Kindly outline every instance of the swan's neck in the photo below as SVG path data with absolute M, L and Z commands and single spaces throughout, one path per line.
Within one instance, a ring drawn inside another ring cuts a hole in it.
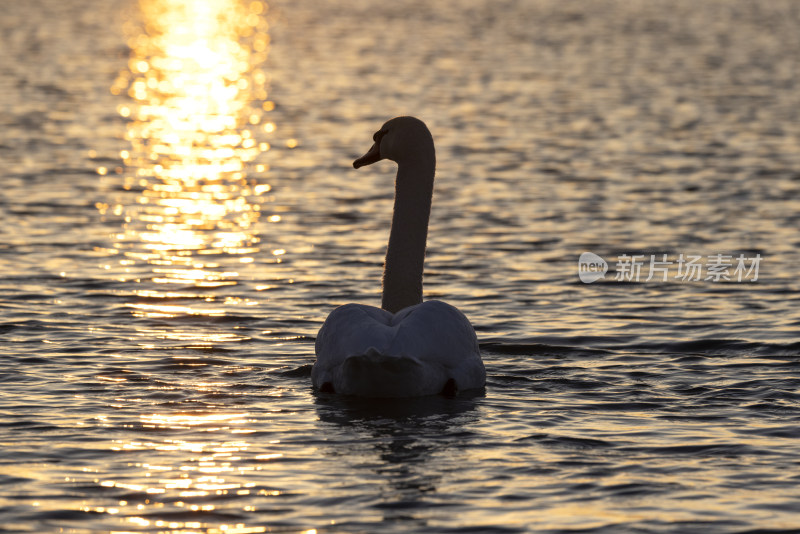
M 404 308 L 422 302 L 423 268 L 435 170 L 435 156 L 431 142 L 430 150 L 419 150 L 413 159 L 399 164 L 396 180 L 395 201 L 390 235 L 385 264 L 383 282 L 382 309 L 395 313 Z

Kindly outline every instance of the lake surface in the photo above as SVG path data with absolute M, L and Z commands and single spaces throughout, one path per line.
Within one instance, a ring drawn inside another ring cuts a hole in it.
M 272 2 L 149 0 L 34 0 L 3 3 L 0 26 L 0 532 L 157 532 L 166 533 L 343 532 L 549 532 L 638 533 L 798 532 L 800 524 L 800 4 L 789 1 L 602 1 Z M 331 309 L 348 301 L 378 305 L 382 264 L 389 228 L 395 167 L 387 162 L 355 171 L 350 162 L 370 147 L 372 134 L 387 118 L 413 113 L 427 122 L 436 140 L 438 167 L 426 265 L 425 295 L 457 305 L 477 328 L 488 376 L 485 391 L 454 397 L 372 402 L 313 392 L 309 381 L 317 330 Z

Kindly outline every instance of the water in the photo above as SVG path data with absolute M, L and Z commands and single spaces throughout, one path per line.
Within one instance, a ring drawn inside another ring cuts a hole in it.
M 40 0 L 4 3 L 0 20 L 0 340 L 0 531 L 7 532 L 638 532 L 794 532 L 800 529 L 800 283 L 800 217 L 800 9 L 795 2 L 509 2 L 295 3 L 142 1 Z M 350 301 L 376 304 L 390 216 L 393 168 L 388 162 L 357 171 L 350 167 L 384 119 L 407 112 L 427 120 L 438 146 L 438 170 L 426 270 L 426 298 L 442 298 L 462 309 L 476 326 L 489 376 L 485 393 L 395 402 L 361 401 L 312 392 L 310 378 L 315 333 L 332 307 Z M 726 281 L 676 279 L 681 253 L 708 268 L 714 255 L 760 259 L 758 274 Z M 576 260 L 589 250 L 610 263 L 604 280 L 581 284 Z M 622 279 L 624 254 L 644 256 L 640 281 Z M 647 283 L 650 255 L 673 263 Z

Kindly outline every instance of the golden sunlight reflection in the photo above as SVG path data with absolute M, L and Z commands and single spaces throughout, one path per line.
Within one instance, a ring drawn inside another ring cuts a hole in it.
M 257 160 L 270 146 L 261 138 L 275 128 L 273 122 L 262 125 L 266 111 L 273 108 L 267 97 L 268 74 L 262 69 L 270 46 L 265 16 L 267 5 L 259 1 L 227 0 L 140 0 L 140 21 L 127 27 L 131 52 L 128 70 L 122 72 L 111 89 L 114 94 L 128 93 L 129 101 L 119 105 L 119 114 L 129 119 L 126 135 L 132 148 L 120 152 L 126 166 L 124 188 L 137 194 L 136 202 L 121 208 L 125 216 L 125 231 L 117 236 L 116 250 L 129 280 L 141 279 L 143 264 L 152 275 L 148 280 L 164 286 L 166 294 L 176 287 L 212 288 L 236 284 L 240 266 L 251 264 L 259 248 L 255 227 L 271 186 L 262 179 L 268 169 Z M 183 310 L 145 304 L 136 306 L 136 315 L 172 316 Z M 102 204 L 101 211 L 111 208 Z
M 171 533 L 201 532 L 264 532 L 258 528 L 239 523 L 220 523 L 226 516 L 219 507 L 229 514 L 227 503 L 229 496 L 252 496 L 254 502 L 281 496 L 281 491 L 264 487 L 258 472 L 270 468 L 271 463 L 282 458 L 283 454 L 277 452 L 256 454 L 251 450 L 251 445 L 244 437 L 256 431 L 249 427 L 251 420 L 246 412 L 215 413 L 154 413 L 140 415 L 139 426 L 152 432 L 178 432 L 187 430 L 208 433 L 209 439 L 186 439 L 177 437 L 165 439 L 116 440 L 112 448 L 120 453 L 160 451 L 160 457 L 175 455 L 176 461 L 141 461 L 132 466 L 141 471 L 141 476 L 132 479 L 128 476 L 102 478 L 95 481 L 100 487 L 125 491 L 126 499 L 118 502 L 113 512 L 107 507 L 84 507 L 87 512 L 119 514 L 126 523 L 140 527 L 156 527 Z M 259 443 L 259 451 L 280 446 L 280 440 Z M 246 504 L 243 511 L 256 511 L 256 504 Z M 164 517 L 180 517 L 182 520 L 168 521 Z M 222 515 L 214 516 L 218 510 Z
M 267 99 L 268 74 L 263 70 L 269 46 L 266 19 L 267 4 L 257 0 L 139 0 L 138 20 L 126 27 L 131 54 L 127 71 L 122 72 L 110 90 L 120 96 L 119 113 L 128 120 L 126 135 L 131 147 L 119 153 L 125 164 L 123 186 L 127 200 L 116 205 L 98 204 L 98 210 L 124 217 L 124 226 L 109 253 L 119 256 L 125 281 L 135 282 L 137 301 L 126 304 L 134 316 L 155 319 L 192 316 L 213 317 L 226 314 L 226 308 L 253 305 L 252 301 L 219 291 L 238 283 L 242 271 L 254 264 L 261 244 L 257 231 L 262 203 L 269 201 L 268 166 L 258 160 L 270 148 L 265 139 L 276 127 L 264 117 L 274 106 Z M 139 459 L 128 464 L 136 473 L 110 474 L 95 480 L 96 485 L 124 496 L 114 507 L 86 506 L 83 511 L 117 515 L 127 531 L 231 533 L 264 532 L 266 528 L 244 525 L 219 509 L 227 507 L 228 496 L 254 496 L 241 510 L 254 512 L 257 499 L 275 495 L 275 489 L 257 485 L 253 475 L 280 460 L 277 442 L 260 443 L 256 452 L 246 438 L 254 432 L 249 415 L 241 410 L 202 412 L 189 411 L 144 413 L 127 425 L 140 431 L 132 438 L 114 440 L 111 448 L 121 455 L 134 455 Z M 171 324 L 139 328 L 140 348 L 164 349 L 165 340 L 185 349 L 202 349 L 247 338 L 233 331 L 181 328 Z M 200 395 L 214 395 L 224 384 L 206 376 L 192 381 L 191 388 Z M 183 368 L 207 365 L 204 354 L 177 354 L 170 357 Z M 110 373 L 99 378 L 105 381 L 127 380 Z M 281 218 L 265 217 L 265 223 L 279 223 Z M 97 174 L 108 175 L 110 169 L 101 167 Z M 163 385 L 165 396 L 173 386 Z

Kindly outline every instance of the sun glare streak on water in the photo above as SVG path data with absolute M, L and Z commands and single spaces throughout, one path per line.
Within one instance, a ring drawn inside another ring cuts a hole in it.
M 135 194 L 131 203 L 114 207 L 125 219 L 113 247 L 126 274 L 122 282 L 145 286 L 132 292 L 139 299 L 126 304 L 135 318 L 167 321 L 181 317 L 213 318 L 224 316 L 229 308 L 258 304 L 233 295 L 220 299 L 219 290 L 236 284 L 261 250 L 257 226 L 271 186 L 265 179 L 269 167 L 258 160 L 271 146 L 262 138 L 274 130 L 274 123 L 263 120 L 273 104 L 267 100 L 268 75 L 263 68 L 269 48 L 265 2 L 232 0 L 140 0 L 140 23 L 129 23 L 130 68 L 120 74 L 110 91 L 124 99 L 117 112 L 128 121 L 126 137 L 131 147 L 119 153 L 125 165 L 123 188 Z M 116 508 L 84 506 L 84 512 L 118 515 L 128 526 L 178 533 L 203 531 L 233 533 L 265 532 L 263 527 L 249 527 L 215 511 L 227 495 L 280 495 L 242 479 L 284 455 L 276 450 L 252 452 L 245 437 L 255 431 L 249 424 L 248 414 L 210 401 L 202 411 L 184 410 L 140 414 L 139 421 L 128 425 L 153 435 L 153 439 L 115 439 L 110 449 L 125 455 L 158 451 L 170 460 L 157 465 L 141 461 L 132 462 L 122 476 L 95 480 L 100 487 L 128 494 Z M 204 350 L 249 339 L 233 332 L 209 328 L 184 329 L 168 322 L 162 328 L 137 327 L 140 348 L 158 351 L 165 341 L 183 349 Z M 167 396 L 180 389 L 191 388 L 193 395 L 214 397 L 225 384 L 202 377 L 189 377 L 180 384 L 156 385 L 156 394 Z M 181 354 L 166 358 L 177 369 L 204 368 L 210 361 L 201 356 Z M 128 379 L 120 376 L 97 376 L 101 380 L 123 383 Z M 280 217 L 269 216 L 266 222 L 279 223 Z M 103 202 L 97 206 L 103 212 L 111 208 Z M 103 166 L 97 172 L 103 176 L 109 171 Z M 243 511 L 256 509 L 248 504 Z
M 119 104 L 119 114 L 129 119 L 126 136 L 132 147 L 120 153 L 126 165 L 125 189 L 139 192 L 134 205 L 123 206 L 126 225 L 114 247 L 119 250 L 132 280 L 142 277 L 141 263 L 151 267 L 152 281 L 170 287 L 214 288 L 236 284 L 240 273 L 229 266 L 250 264 L 260 248 L 255 229 L 266 194 L 271 188 L 264 178 L 268 167 L 255 161 L 270 147 L 262 138 L 265 110 L 271 106 L 267 99 L 267 72 L 262 68 L 270 45 L 262 2 L 165 0 L 141 0 L 141 25 L 131 25 L 129 70 L 122 72 L 111 91 L 120 95 L 126 91 L 131 101 Z M 135 314 L 171 316 L 183 311 L 170 306 L 134 305 Z

